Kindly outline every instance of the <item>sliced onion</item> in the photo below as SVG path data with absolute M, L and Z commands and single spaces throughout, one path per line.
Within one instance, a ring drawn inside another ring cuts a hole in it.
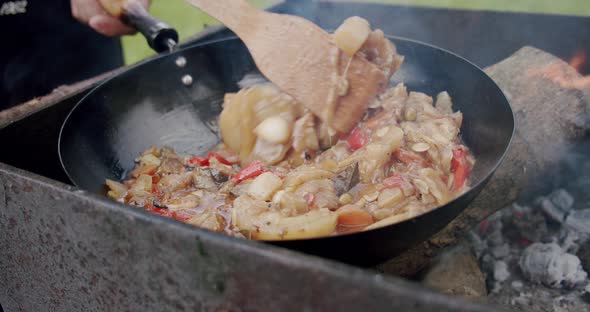
M 289 139 L 291 134 L 291 128 L 288 122 L 284 119 L 278 116 L 273 116 L 267 118 L 260 123 L 254 130 L 257 136 L 271 143 L 278 144 L 286 143 Z

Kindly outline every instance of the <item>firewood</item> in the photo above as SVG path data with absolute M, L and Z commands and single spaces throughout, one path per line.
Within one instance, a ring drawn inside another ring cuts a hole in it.
M 379 266 L 378 269 L 387 273 L 404 276 L 413 276 L 427 265 L 443 248 L 456 245 L 464 235 L 468 231 L 494 212 L 520 199 L 533 196 L 542 191 L 551 180 L 551 176 L 547 176 L 549 170 L 557 165 L 574 145 L 584 139 L 588 132 L 588 115 L 590 111 L 590 79 L 583 77 L 565 62 L 552 55 L 532 47 L 524 47 L 508 58 L 485 69 L 503 91 L 511 104 L 515 117 L 516 131 L 510 147 L 503 162 L 482 192 L 456 219 L 429 240 L 416 246 L 399 256 Z

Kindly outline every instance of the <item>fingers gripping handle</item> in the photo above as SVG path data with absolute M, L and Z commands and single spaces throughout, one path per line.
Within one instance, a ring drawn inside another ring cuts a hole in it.
M 158 52 L 167 51 L 178 43 L 178 34 L 176 30 L 164 22 L 157 19 L 149 14 L 143 5 L 136 0 L 100 0 L 102 7 L 110 14 L 119 18 L 128 25 L 136 29 L 143 34 L 151 48 Z

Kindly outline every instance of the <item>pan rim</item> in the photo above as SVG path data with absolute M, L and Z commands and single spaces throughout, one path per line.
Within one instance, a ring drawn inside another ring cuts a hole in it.
M 511 128 L 509 137 L 502 153 L 495 162 L 469 190 L 457 197 L 446 203 L 402 221 L 364 231 L 325 236 L 297 239 L 269 240 L 257 240 L 258 242 L 275 243 L 284 243 L 299 242 L 303 243 L 321 240 L 327 240 L 336 239 L 383 230 L 392 227 L 413 222 L 417 219 L 428 215 L 445 206 L 450 205 L 466 196 L 472 190 L 477 189 L 481 190 L 485 186 L 504 160 L 512 144 L 515 132 L 515 116 L 510 102 L 503 91 L 493 79 L 481 68 L 472 62 L 453 52 L 428 43 L 413 39 L 397 36 L 387 35 L 386 33 L 385 37 L 391 40 L 406 42 L 427 47 L 452 56 L 471 66 L 492 83 L 492 86 L 498 91 L 509 110 Z M 81 190 L 87 190 L 76 183 L 72 177 L 66 166 L 62 152 L 62 142 L 64 131 L 67 127 L 71 116 L 76 112 L 80 105 L 86 102 L 86 99 L 92 96 L 101 89 L 104 85 L 136 68 L 144 65 L 184 51 L 222 42 L 239 40 L 240 39 L 232 35 L 221 38 L 208 40 L 201 42 L 185 46 L 172 52 L 165 52 L 141 61 L 129 66 L 124 70 L 107 78 L 99 83 L 75 104 L 65 118 L 60 128 L 57 147 L 61 166 L 68 178 L 75 187 Z M 141 209 L 147 214 L 153 217 L 165 218 L 171 222 L 180 222 L 167 217 L 157 215 Z M 134 208 L 134 206 L 125 204 L 117 203 L 123 206 Z M 191 226 L 197 229 L 212 232 L 195 226 Z M 237 239 L 240 238 L 233 237 L 222 233 L 222 235 Z

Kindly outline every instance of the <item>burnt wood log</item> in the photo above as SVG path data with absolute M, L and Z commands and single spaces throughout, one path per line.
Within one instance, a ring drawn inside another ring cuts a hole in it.
M 125 68 L 120 68 L 102 74 L 98 76 L 69 85 L 60 86 L 47 95 L 34 98 L 28 101 L 13 107 L 0 111 L 0 129 L 44 109 L 59 103 L 65 98 L 88 90 L 88 88 L 96 85 L 105 79 L 125 70 Z
M 524 47 L 510 57 L 499 63 L 485 69 L 503 91 L 511 104 L 515 117 L 515 133 L 510 147 L 503 162 L 482 192 L 462 214 L 441 231 L 427 241 L 414 247 L 403 254 L 381 265 L 378 269 L 387 273 L 405 276 L 413 276 L 427 265 L 443 248 L 457 244 L 468 230 L 496 211 L 518 200 L 542 191 L 546 183 L 551 181 L 551 177 L 543 176 L 563 159 L 564 154 L 576 144 L 584 139 L 588 132 L 588 114 L 590 110 L 590 77 L 583 77 L 565 62 L 550 54 L 531 47 Z

